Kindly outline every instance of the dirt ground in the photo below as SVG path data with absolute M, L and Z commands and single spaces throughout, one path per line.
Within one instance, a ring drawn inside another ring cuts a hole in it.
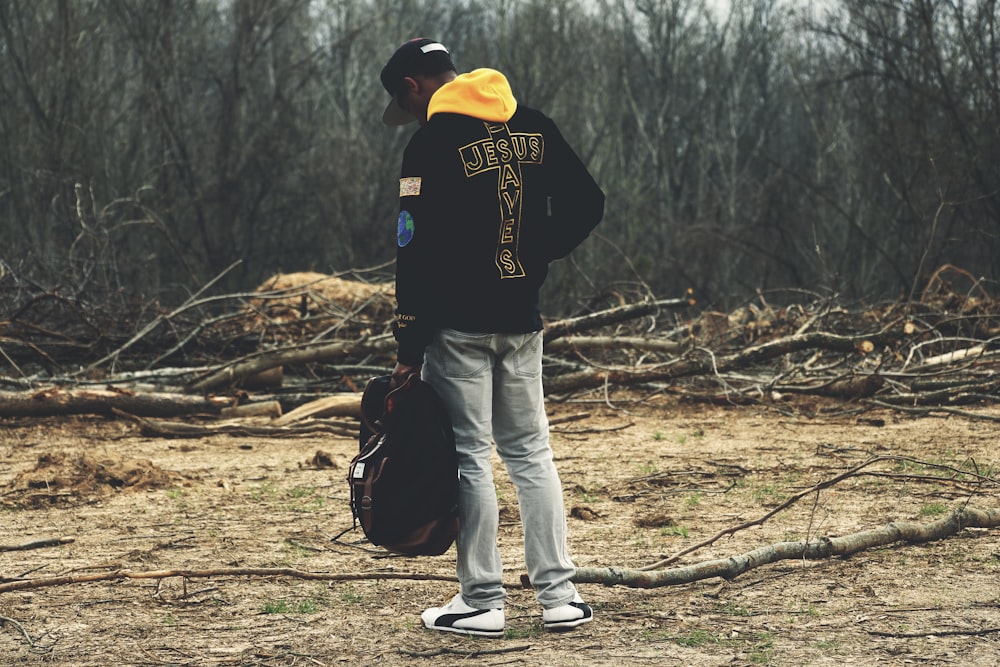
M 201 577 L 117 578 L 0 593 L 0 665 L 252 665 L 419 664 L 534 665 L 1000 665 L 1000 530 L 968 529 L 948 539 L 921 545 L 894 544 L 840 560 L 785 561 L 756 568 L 728 582 L 717 579 L 649 590 L 581 584 L 582 595 L 595 607 L 595 622 L 563 635 L 543 633 L 534 594 L 518 585 L 523 567 L 515 493 L 497 463 L 506 581 L 510 584 L 505 639 L 475 639 L 423 630 L 418 613 L 453 596 L 457 584 L 415 575 L 454 576 L 454 551 L 435 558 L 386 557 L 352 531 L 345 474 L 357 441 L 335 436 L 149 438 L 124 420 L 82 417 L 0 422 L 0 586 L 15 580 L 178 569 L 289 568 L 321 574 L 414 573 L 413 578 L 334 580 L 281 576 L 239 576 L 224 572 Z M 919 418 L 892 412 L 851 413 L 844 406 L 814 404 L 724 408 L 682 404 L 662 395 L 638 402 L 635 395 L 612 397 L 548 405 L 552 418 L 587 412 L 587 418 L 553 426 L 553 446 L 565 490 L 572 553 L 578 567 L 642 568 L 735 525 L 758 518 L 791 496 L 875 456 L 894 456 L 818 494 L 809 494 L 759 527 L 740 531 L 683 557 L 675 566 L 740 554 L 776 542 L 848 534 L 900 520 L 931 521 L 965 505 L 998 508 L 998 422 L 957 416 Z M 67 544 L 19 550 L 10 548 L 50 538 L 72 538 Z M 1000 408 L 974 409 L 998 417 Z

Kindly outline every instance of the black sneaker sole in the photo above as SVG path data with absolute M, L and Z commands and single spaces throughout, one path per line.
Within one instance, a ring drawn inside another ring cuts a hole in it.
M 569 630 L 580 626 L 593 620 L 593 615 L 581 618 L 565 621 L 547 623 L 543 623 L 545 631 L 560 631 Z
M 544 628 L 548 631 L 553 631 L 568 630 L 589 622 L 593 619 L 593 612 L 590 606 L 582 602 L 571 602 L 569 606 L 571 606 L 581 611 L 583 615 L 579 618 L 570 619 L 559 621 L 543 621 Z
M 455 633 L 493 638 L 499 638 L 504 636 L 505 630 L 480 630 L 469 628 L 459 628 L 447 626 L 433 626 L 424 624 L 426 628 L 438 631 L 451 632 Z

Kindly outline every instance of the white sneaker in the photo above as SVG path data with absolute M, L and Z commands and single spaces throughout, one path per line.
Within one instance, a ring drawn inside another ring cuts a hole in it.
M 502 637 L 504 633 L 505 618 L 503 609 L 476 609 L 466 604 L 459 592 L 446 606 L 428 608 L 420 615 L 426 628 L 435 630 L 489 637 Z
M 569 604 L 550 609 L 544 609 L 542 615 L 544 628 L 549 631 L 556 630 L 564 630 L 574 628 L 589 622 L 593 619 L 593 612 L 590 606 L 583 601 L 578 593 Z

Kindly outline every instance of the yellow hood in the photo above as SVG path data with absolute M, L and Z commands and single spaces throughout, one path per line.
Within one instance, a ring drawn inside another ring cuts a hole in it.
M 506 122 L 514 115 L 517 105 L 509 84 L 504 75 L 496 70 L 481 68 L 457 77 L 437 90 L 430 100 L 427 114 L 428 120 L 436 113 L 455 113 L 465 115 L 492 122 Z

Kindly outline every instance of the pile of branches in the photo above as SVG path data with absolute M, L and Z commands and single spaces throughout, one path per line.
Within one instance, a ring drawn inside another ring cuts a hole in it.
M 959 406 L 1000 400 L 1000 302 L 977 283 L 974 290 L 957 291 L 945 279 L 949 271 L 941 270 L 916 299 L 853 308 L 832 297 L 798 292 L 799 301 L 776 306 L 762 292 L 750 303 L 731 312 L 697 311 L 691 294 L 660 300 L 637 288 L 607 292 L 576 317 L 546 322 L 545 391 L 553 400 L 618 386 L 672 392 L 691 400 L 739 404 L 759 402 L 778 404 L 800 395 L 832 397 L 861 406 L 889 406 L 899 410 L 955 409 Z M 243 396 L 269 377 L 271 396 L 283 393 L 289 408 L 303 392 L 357 391 L 366 378 L 392 367 L 395 344 L 391 335 L 391 282 L 303 273 L 297 278 L 272 279 L 251 293 L 205 297 L 211 283 L 173 310 L 149 303 L 130 321 L 56 291 L 4 288 L 13 277 L 1 275 L 0 330 L 0 389 L 36 392 L 50 386 L 152 386 L 194 396 Z

